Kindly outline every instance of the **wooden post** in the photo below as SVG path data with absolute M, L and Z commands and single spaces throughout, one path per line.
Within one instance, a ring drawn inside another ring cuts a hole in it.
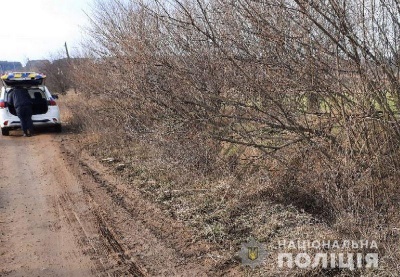
M 65 47 L 68 63 L 69 67 L 71 68 L 72 65 L 71 60 L 68 49 L 67 42 L 65 42 Z M 77 90 L 75 84 L 73 84 L 73 86 L 75 94 L 77 93 Z

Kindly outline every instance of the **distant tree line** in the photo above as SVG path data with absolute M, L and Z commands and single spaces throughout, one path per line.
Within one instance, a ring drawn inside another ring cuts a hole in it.
M 0 73 L 3 73 L 9 71 L 19 71 L 23 68 L 21 63 L 20 62 L 16 62 L 0 61 Z

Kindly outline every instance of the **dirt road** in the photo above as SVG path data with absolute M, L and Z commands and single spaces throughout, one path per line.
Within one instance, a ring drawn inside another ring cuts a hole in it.
M 113 176 L 108 169 L 88 155 L 78 152 L 73 148 L 74 142 L 65 134 L 40 133 L 32 138 L 22 138 L 18 132 L 12 132 L 10 137 L 0 137 L 1 152 L 0 161 L 1 174 L 0 185 L 0 276 L 212 276 L 221 275 L 216 273 L 212 249 L 207 243 L 193 242 L 193 231 L 169 218 L 155 206 L 148 202 L 136 191 L 119 182 L 117 177 Z
M 58 199 L 66 192 L 73 193 L 79 193 L 79 183 L 73 174 L 69 172 L 59 151 L 52 141 L 53 134 L 43 134 L 30 138 L 21 138 L 19 133 L 15 131 L 14 136 L 0 138 L 0 143 L 2 151 L 0 159 L 1 176 L 0 183 L 0 235 L 1 240 L 0 249 L 0 275 L 15 276 L 91 276 L 92 264 L 88 256 L 83 255 L 68 221 L 68 217 Z

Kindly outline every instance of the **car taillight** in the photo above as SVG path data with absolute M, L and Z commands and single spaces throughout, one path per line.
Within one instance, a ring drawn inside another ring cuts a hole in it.
M 57 106 L 56 102 L 52 99 L 51 98 L 48 102 L 49 106 Z
M 8 119 L 6 122 L 5 120 L 3 124 L 5 125 L 3 126 L 8 126 Z
M 3 109 L 7 107 L 7 106 L 6 102 L 2 101 L 0 101 L 0 109 Z

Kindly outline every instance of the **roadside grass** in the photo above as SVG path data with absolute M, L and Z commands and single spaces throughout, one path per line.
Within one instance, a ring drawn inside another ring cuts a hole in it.
M 357 164 L 353 164 L 344 157 L 338 156 L 336 160 L 338 164 L 326 164 L 323 158 L 309 146 L 287 148 L 281 154 L 290 166 L 284 167 L 275 161 L 266 160 L 264 165 L 248 163 L 250 157 L 260 153 L 252 152 L 239 146 L 226 143 L 222 145 L 212 168 L 202 168 L 202 149 L 198 142 L 202 138 L 193 138 L 186 144 L 175 137 L 164 137 L 154 133 L 135 136 L 128 134 L 118 125 L 112 124 L 112 120 L 104 120 L 99 109 L 105 109 L 104 103 L 93 101 L 83 104 L 77 95 L 68 94 L 60 99 L 67 109 L 63 110 L 63 118 L 71 130 L 76 128 L 83 131 L 73 135 L 84 149 L 108 166 L 131 188 L 140 191 L 145 199 L 156 203 L 173 218 L 197 230 L 197 235 L 193 240 L 206 240 L 215 244 L 219 250 L 218 255 L 213 257 L 217 267 L 223 271 L 231 267 L 238 267 L 243 276 L 385 276 L 399 273 L 400 253 L 398 249 L 400 234 L 399 198 L 400 192 L 397 184 L 395 168 L 386 168 L 387 174 L 380 166 L 360 172 Z M 305 270 L 280 268 L 276 264 L 279 243 L 285 240 L 343 240 L 369 239 L 379 241 L 380 271 L 364 269 L 328 271 L 319 267 Z M 252 271 L 245 267 L 239 267 L 240 261 L 237 255 L 242 243 L 252 236 L 266 245 L 269 254 L 265 266 Z M 331 132 L 341 133 L 340 127 L 334 127 Z M 373 170 L 378 170 L 383 178 L 379 179 Z

